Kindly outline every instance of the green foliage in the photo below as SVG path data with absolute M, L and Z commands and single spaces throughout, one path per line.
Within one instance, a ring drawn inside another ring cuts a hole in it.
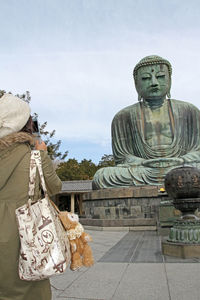
M 45 143 L 47 146 L 48 155 L 49 155 L 52 160 L 64 160 L 68 154 L 68 150 L 63 153 L 60 151 L 59 150 L 59 149 L 61 145 L 61 140 L 55 141 L 57 142 L 52 142 L 52 138 L 54 138 L 56 131 L 54 130 L 53 129 L 50 133 L 47 129 L 47 122 L 42 123 L 44 124 L 39 124 L 39 128 L 41 136 L 41 138 Z M 25 101 L 28 103 L 30 103 L 31 99 L 30 92 L 28 91 L 24 92 L 26 93 L 19 95 L 18 93 L 16 96 Z M 35 113 L 33 115 L 34 118 L 38 119 L 38 115 L 39 114 Z M 6 92 L 0 90 L 0 94 Z
M 31 99 L 30 92 L 28 91 L 24 92 L 26 93 L 19 95 L 21 94 L 17 94 L 16 96 L 25 101 L 28 103 L 30 103 Z
M 0 98 L 7 92 L 4 90 L 0 90 Z
M 46 143 L 49 156 L 56 162 L 58 166 L 56 171 L 61 180 L 65 181 L 76 180 L 91 180 L 98 169 L 104 167 L 115 166 L 113 155 L 104 154 L 101 159 L 97 165 L 90 160 L 84 159 L 79 163 L 75 158 L 64 161 L 68 154 L 68 150 L 63 153 L 59 150 L 61 144 L 61 140 L 54 142 L 52 140 L 55 136 L 56 130 L 48 131 L 47 128 L 47 122 L 43 122 L 45 123 L 39 125 L 40 129 L 41 138 Z M 17 96 L 30 104 L 31 98 L 29 91 L 27 91 L 21 95 L 17 94 Z M 7 93 L 3 90 L 0 90 L 0 97 Z M 38 119 L 38 114 L 34 113 L 33 117 Z
M 69 159 L 65 162 L 60 163 L 56 171 L 61 180 L 65 181 L 76 180 L 92 180 L 94 175 L 98 169 L 102 168 L 103 167 L 114 166 L 114 160 L 112 155 L 108 155 L 104 154 L 104 155 L 101 159 L 98 165 L 97 165 L 90 160 L 84 159 L 79 163 L 75 158 L 71 159 Z
M 80 180 L 81 178 L 80 179 L 79 165 L 78 161 L 74 158 L 73 159 L 69 159 L 65 162 L 60 163 L 57 169 L 56 170 L 57 175 L 59 176 L 61 180 L 65 181 L 70 180 Z
M 82 176 L 83 181 L 85 179 L 87 180 L 92 179 L 98 168 L 95 164 L 95 163 L 92 162 L 92 160 L 88 160 L 84 159 L 80 162 L 79 167 L 80 165 L 80 169 Z
M 47 125 L 47 122 L 44 122 L 44 123 L 40 125 L 40 133 L 42 138 L 47 146 L 48 155 L 49 155 L 52 160 L 56 160 L 57 159 L 61 160 L 61 161 L 65 159 L 68 154 L 68 151 L 65 151 L 63 154 L 60 150 L 59 152 L 59 149 L 61 145 L 61 140 L 59 140 L 54 143 L 53 143 L 51 139 L 55 136 L 55 130 L 53 130 L 50 132 L 46 129 Z
M 88 180 L 92 179 L 94 175 L 97 170 L 97 166 L 90 160 L 85 160 L 87 159 L 82 160 L 79 164 L 78 162 L 74 157 L 73 159 L 69 159 L 65 162 L 63 162 L 60 164 L 56 170 L 57 174 L 60 178 L 60 179 L 64 181 L 77 180 Z
M 99 168 L 111 166 L 115 166 L 115 163 L 113 155 L 109 154 L 110 155 L 104 154 L 101 159 L 98 165 Z

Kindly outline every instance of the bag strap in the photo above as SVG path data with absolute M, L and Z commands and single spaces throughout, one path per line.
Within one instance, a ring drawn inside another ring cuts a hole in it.
M 33 196 L 34 196 L 35 187 L 36 175 L 36 170 L 37 168 L 36 163 L 34 157 L 34 151 L 31 151 L 30 165 L 29 178 L 29 193 L 28 191 L 29 198 Z
M 50 199 L 51 205 L 54 207 L 58 214 L 62 213 L 61 212 L 54 202 Z
M 35 196 L 34 195 L 35 189 L 36 175 L 36 171 L 38 167 L 38 169 L 42 186 L 44 193 L 47 194 L 47 191 L 44 178 L 42 167 L 40 151 L 38 150 L 32 150 L 31 153 L 30 166 L 30 170 L 29 189 L 29 197 Z M 58 214 L 61 212 L 54 202 L 50 199 L 49 199 L 53 207 L 54 207 Z
M 47 195 L 47 191 L 46 187 L 43 173 L 42 168 L 41 158 L 40 151 L 38 150 L 34 150 L 32 151 L 31 152 L 30 166 L 29 183 L 29 194 L 28 192 L 29 197 L 30 197 L 34 196 L 35 188 L 36 176 L 36 172 L 37 168 L 38 168 L 40 179 L 43 191 L 45 195 Z

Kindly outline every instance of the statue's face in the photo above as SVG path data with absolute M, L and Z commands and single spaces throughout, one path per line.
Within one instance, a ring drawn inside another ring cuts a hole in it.
M 169 73 L 168 68 L 165 64 L 156 64 L 154 65 L 144 66 L 139 68 L 137 72 L 137 77 L 136 88 L 138 93 L 143 99 L 148 100 L 153 100 L 165 98 L 167 93 L 170 89 L 171 82 Z

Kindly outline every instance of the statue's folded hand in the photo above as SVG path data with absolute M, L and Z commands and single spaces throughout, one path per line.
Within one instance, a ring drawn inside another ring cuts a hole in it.
M 184 161 L 184 159 L 182 158 L 178 158 L 174 157 L 176 158 L 161 158 L 145 160 L 145 161 L 141 164 L 146 167 L 157 168 L 162 168 L 178 166 L 183 165 Z
M 126 156 L 124 161 L 123 164 L 123 165 L 130 166 L 135 166 L 142 165 L 142 164 L 145 160 L 144 158 L 136 157 L 138 156 L 129 155 L 127 156 Z M 121 163 L 120 165 L 122 165 Z

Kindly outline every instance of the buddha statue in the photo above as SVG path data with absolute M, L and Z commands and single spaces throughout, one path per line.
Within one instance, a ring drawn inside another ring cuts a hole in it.
M 140 61 L 135 67 L 133 73 L 136 88 L 138 95 L 138 103 L 129 106 L 123 109 L 116 114 L 112 122 L 112 146 L 115 163 L 115 167 L 106 167 L 98 170 L 95 175 L 93 181 L 93 189 L 149 185 L 163 185 L 165 176 L 171 169 L 182 166 L 192 166 L 200 168 L 200 112 L 195 106 L 187 102 L 171 99 L 170 95 L 172 68 L 170 62 L 158 56 L 147 56 Z

